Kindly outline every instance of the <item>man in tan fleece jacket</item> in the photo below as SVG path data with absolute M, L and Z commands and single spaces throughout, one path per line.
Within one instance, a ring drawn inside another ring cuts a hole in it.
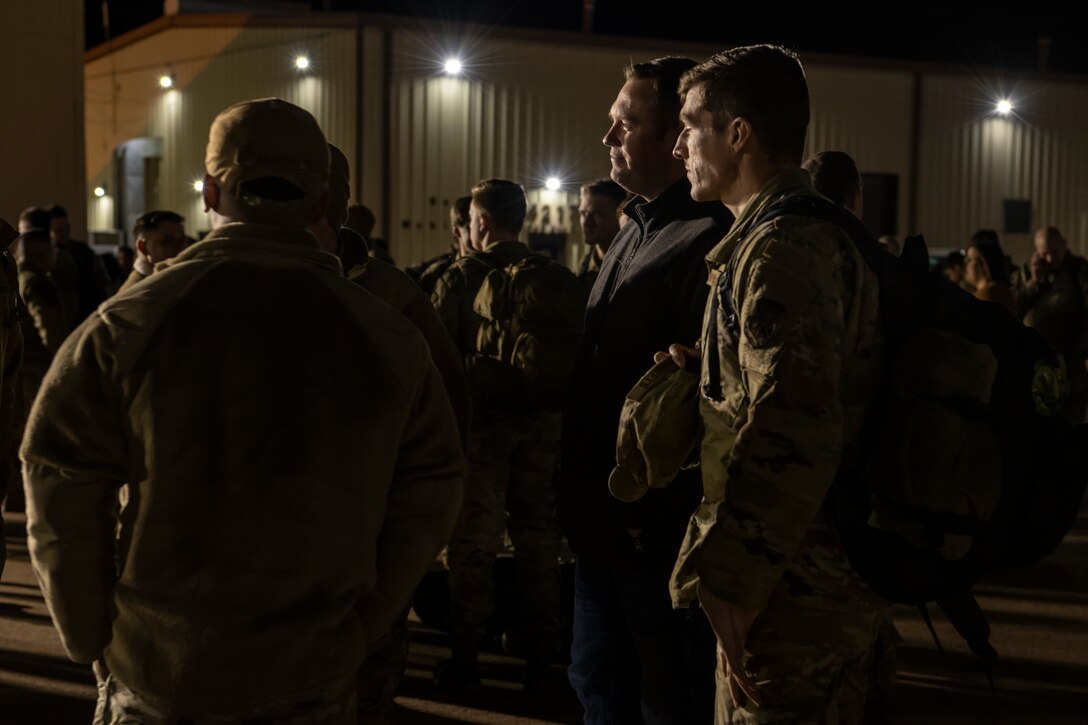
M 29 548 L 54 621 L 71 659 L 94 663 L 100 682 L 98 721 L 158 723 L 180 719 L 309 723 L 355 723 L 354 677 L 370 641 L 386 631 L 452 529 L 459 507 L 464 463 L 453 413 L 422 337 L 404 318 L 345 278 L 336 259 L 321 251 L 305 226 L 324 213 L 329 175 L 328 145 L 311 115 L 283 100 L 267 99 L 230 106 L 211 125 L 203 194 L 215 229 L 206 239 L 158 268 L 154 276 L 107 302 L 63 344 L 36 400 L 22 451 L 27 488 Z M 130 490 L 115 542 L 117 491 L 124 484 Z

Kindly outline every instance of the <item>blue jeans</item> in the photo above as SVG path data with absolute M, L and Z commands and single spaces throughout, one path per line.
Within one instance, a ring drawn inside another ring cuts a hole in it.
M 601 565 L 579 561 L 576 568 L 573 634 L 569 679 L 585 710 L 585 725 L 711 725 L 714 715 L 716 640 L 702 609 L 673 610 L 667 586 L 673 561 L 643 554 L 621 565 Z

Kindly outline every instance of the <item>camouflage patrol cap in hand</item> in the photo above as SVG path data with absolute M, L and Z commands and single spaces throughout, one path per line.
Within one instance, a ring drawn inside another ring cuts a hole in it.
M 609 478 L 609 489 L 615 498 L 628 502 L 638 500 L 651 488 L 662 488 L 668 486 L 697 450 L 702 430 L 698 407 L 698 376 L 680 368 L 669 358 L 653 366 L 627 394 L 620 416 L 616 454 L 617 464 Z
M 281 99 L 268 98 L 242 102 L 229 107 L 218 115 L 211 126 L 205 159 L 206 172 L 217 179 L 225 191 L 235 197 L 239 197 L 239 185 L 244 181 L 268 177 L 281 178 L 305 191 L 308 198 L 318 197 L 328 189 L 330 172 L 330 153 L 325 137 L 313 116 L 303 109 Z

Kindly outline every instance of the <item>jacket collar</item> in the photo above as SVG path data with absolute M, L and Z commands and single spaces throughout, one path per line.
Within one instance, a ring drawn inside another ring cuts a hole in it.
M 326 268 L 342 275 L 341 263 L 336 256 L 318 249 L 316 238 L 308 230 L 272 225 L 236 222 L 226 224 L 212 231 L 201 241 L 191 246 L 175 257 L 155 265 L 155 271 L 190 260 L 222 256 L 229 257 L 250 255 L 284 257 Z
M 709 261 L 716 264 L 727 263 L 737 245 L 748 235 L 752 222 L 759 218 L 765 208 L 776 199 L 791 193 L 812 193 L 811 179 L 808 173 L 801 168 L 782 172 L 768 179 L 747 205 L 725 236 L 706 256 Z
M 690 196 L 691 187 L 685 175 L 651 202 L 641 197 L 636 197 L 624 207 L 624 213 L 637 223 L 644 232 L 653 231 L 675 220 L 705 216 L 706 212 L 699 203 L 694 201 Z

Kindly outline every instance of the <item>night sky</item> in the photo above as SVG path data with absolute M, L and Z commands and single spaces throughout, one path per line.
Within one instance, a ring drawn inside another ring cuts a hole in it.
M 1040 68 L 1040 38 L 1050 38 L 1047 66 L 1050 70 L 1088 73 L 1088 52 L 1083 51 L 1088 20 L 1088 3 L 1039 2 L 997 3 L 916 0 L 898 5 L 884 2 L 850 3 L 764 1 L 747 3 L 682 0 L 647 3 L 597 0 L 594 31 L 599 34 L 697 41 L 727 46 L 756 42 L 776 42 L 802 52 L 814 52 L 936 62 L 979 69 L 1031 70 Z M 356 10 L 406 16 L 406 20 L 417 17 L 569 31 L 582 30 L 582 0 L 456 2 L 449 0 L 298 0 L 299 12 L 311 9 Z M 162 15 L 159 0 L 109 0 L 113 37 Z M 87 48 L 103 41 L 101 0 L 86 0 Z M 224 0 L 233 6 L 262 5 L 258 0 Z M 1083 7 L 1076 11 L 1058 9 L 1071 3 Z

